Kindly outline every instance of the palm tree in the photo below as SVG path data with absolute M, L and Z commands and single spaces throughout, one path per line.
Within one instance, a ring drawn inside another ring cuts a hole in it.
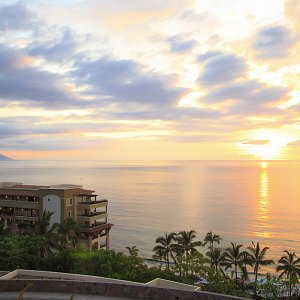
M 170 260 L 170 255 L 174 260 L 173 252 L 176 246 L 173 242 L 175 241 L 176 233 L 172 232 L 174 233 L 166 234 L 164 235 L 166 236 L 161 236 L 156 239 L 156 243 L 159 244 L 153 248 L 153 251 L 157 252 L 159 251 L 164 254 L 164 258 L 166 259 L 167 263 L 167 268 L 169 268 Z
M 77 222 L 71 218 L 66 218 L 68 219 L 63 220 L 63 222 L 57 225 L 57 231 L 59 235 L 60 241 L 62 243 L 63 247 L 68 247 L 69 243 L 71 242 L 72 245 L 75 249 L 78 240 L 79 234 L 79 228 Z
M 55 213 L 49 212 L 44 210 L 42 215 L 39 215 L 36 223 L 34 229 L 34 234 L 42 236 L 44 239 L 44 246 L 41 250 L 41 256 L 45 258 L 48 254 L 52 253 L 52 249 L 57 248 L 59 243 L 59 239 L 57 237 L 58 225 L 57 223 L 53 224 L 49 229 L 51 216 Z
M 137 246 L 131 246 L 133 247 L 126 246 L 128 247 L 124 247 L 128 250 L 129 254 L 129 256 L 132 257 L 138 257 L 139 248 L 138 250 Z
M 210 258 L 211 262 L 211 266 L 215 268 L 216 272 L 218 270 L 218 266 L 222 264 L 224 262 L 225 258 L 225 253 L 219 248 L 214 248 L 212 249 L 205 254 Z
M 234 267 L 235 281 L 236 282 L 238 281 L 238 277 L 237 272 L 238 274 L 238 269 L 243 270 L 245 261 L 245 257 L 247 252 L 239 250 L 244 246 L 242 245 L 238 245 L 235 243 L 231 243 L 231 247 L 227 248 L 224 257 L 224 262 L 221 264 L 225 266 L 225 270 Z
M 0 236 L 7 235 L 11 234 L 11 229 L 9 227 L 5 227 L 4 224 L 0 224 Z
M 211 233 L 213 232 L 211 231 L 207 233 L 204 240 L 204 244 L 205 246 L 208 242 L 210 245 L 209 247 L 212 251 L 214 247 L 214 243 L 218 243 L 219 244 L 222 239 L 219 235 Z
M 158 260 L 159 262 L 160 269 L 162 266 L 162 261 L 165 256 L 165 255 L 163 250 L 159 248 L 159 249 L 156 250 L 154 255 L 152 257 L 154 260 Z
M 192 230 L 189 231 L 181 231 L 179 232 L 177 237 L 176 240 L 178 244 L 177 247 L 178 248 L 177 250 L 178 252 L 183 254 L 186 257 L 191 254 L 197 253 L 199 251 L 195 248 L 198 246 L 201 246 L 203 242 L 199 241 L 195 241 L 196 237 L 196 231 Z
M 252 266 L 254 266 L 255 281 L 255 285 L 254 290 L 255 296 L 257 296 L 257 285 L 258 271 L 261 267 L 262 266 L 267 266 L 275 263 L 272 259 L 266 259 L 266 253 L 269 248 L 265 246 L 262 250 L 257 242 L 256 246 L 252 240 L 252 246 L 246 248 L 250 251 L 247 255 L 246 261 Z
M 282 265 L 277 265 L 276 271 L 279 272 L 281 271 L 279 278 L 280 278 L 285 275 L 286 275 L 288 280 L 289 280 L 289 295 L 291 299 L 292 293 L 292 285 L 298 282 L 298 277 L 300 274 L 300 258 L 297 258 L 295 252 L 293 252 L 285 250 L 286 251 L 282 251 L 287 254 L 283 256 L 279 259 L 278 263 Z

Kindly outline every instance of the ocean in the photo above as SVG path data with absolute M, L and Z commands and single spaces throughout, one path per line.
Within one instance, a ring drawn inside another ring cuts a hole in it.
M 136 245 L 140 250 L 140 256 L 151 257 L 156 238 L 166 232 L 195 229 L 198 237 L 201 241 L 209 230 L 224 238 L 220 246 L 225 247 L 232 241 L 248 246 L 254 241 L 270 247 L 269 256 L 277 261 L 284 249 L 293 250 L 300 255 L 300 162 L 290 161 L 271 161 L 267 162 L 253 161 L 139 161 L 132 162 L 112 161 L 10 161 L 0 163 L 0 181 L 16 181 L 28 184 L 53 184 L 66 183 L 81 184 L 86 188 L 95 190 L 99 199 L 109 199 L 109 222 L 114 224 L 111 233 L 111 249 L 126 252 L 125 247 Z

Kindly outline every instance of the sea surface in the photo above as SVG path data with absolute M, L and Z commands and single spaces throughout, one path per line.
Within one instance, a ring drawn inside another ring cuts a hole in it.
M 136 245 L 142 257 L 151 257 L 155 239 L 159 236 L 169 232 L 195 229 L 201 241 L 209 230 L 224 238 L 220 246 L 225 247 L 232 241 L 248 246 L 254 241 L 270 247 L 269 256 L 277 260 L 285 249 L 295 251 L 300 257 L 300 162 L 292 161 L 271 161 L 263 163 L 259 161 L 161 161 L 157 162 L 83 161 L 10 161 L 0 163 L 0 181 L 16 181 L 28 184 L 53 184 L 66 183 L 81 184 L 86 188 L 95 190 L 100 199 L 109 199 L 109 222 L 115 224 L 111 231 L 111 248 L 120 251 L 126 251 L 124 247 Z

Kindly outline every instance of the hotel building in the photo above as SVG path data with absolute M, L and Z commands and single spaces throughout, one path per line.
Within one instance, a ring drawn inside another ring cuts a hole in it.
M 6 227 L 10 227 L 14 233 L 19 234 L 19 224 L 26 224 L 34 226 L 39 214 L 41 215 L 45 210 L 53 213 L 50 222 L 50 226 L 56 223 L 60 223 L 67 218 L 71 218 L 76 221 L 79 227 L 79 246 L 88 250 L 104 248 L 109 250 L 109 231 L 113 225 L 107 222 L 107 212 L 108 200 L 98 200 L 93 190 L 84 189 L 79 185 L 65 184 L 44 186 L 30 185 L 14 182 L 2 182 L 0 185 L 0 223 Z

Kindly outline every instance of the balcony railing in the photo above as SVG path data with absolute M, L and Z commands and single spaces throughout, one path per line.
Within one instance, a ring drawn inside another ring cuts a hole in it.
M 107 213 L 104 211 L 100 211 L 102 212 L 91 212 L 88 214 L 80 214 L 77 216 L 84 217 L 90 217 L 99 216 Z
M 13 215 L 14 211 L 13 213 L 13 210 L 0 210 L 0 214 L 5 215 Z
M 17 217 L 25 216 L 23 217 L 36 217 L 36 214 L 32 214 L 28 212 L 26 212 L 18 211 L 13 214 Z
M 108 203 L 108 200 L 104 199 L 103 200 L 91 201 L 93 200 L 88 201 L 88 200 L 86 201 L 78 202 L 78 204 L 95 204 L 104 203 Z
M 80 232 L 85 233 L 93 234 L 95 233 L 99 233 L 103 230 L 108 229 L 113 225 L 105 222 L 98 222 L 95 224 L 88 225 L 80 224 L 79 225 Z M 102 236 L 105 234 L 101 235 Z

